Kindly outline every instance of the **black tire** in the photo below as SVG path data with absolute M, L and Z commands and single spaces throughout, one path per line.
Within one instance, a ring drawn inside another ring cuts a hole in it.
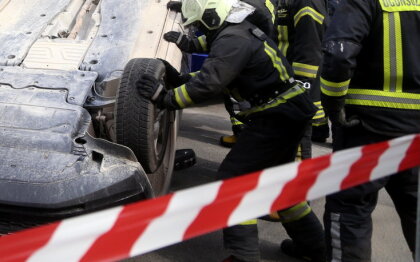
M 155 195 L 161 195 L 167 192 L 169 187 L 173 166 L 173 161 L 175 150 L 175 128 L 174 121 L 176 112 L 164 110 L 160 110 L 150 102 L 150 100 L 140 96 L 137 89 L 136 84 L 141 75 L 146 74 L 152 75 L 164 85 L 165 67 L 161 61 L 154 59 L 137 58 L 129 61 L 125 67 L 117 94 L 117 98 L 115 110 L 116 122 L 116 136 L 117 142 L 126 146 L 132 149 L 141 165 L 147 173 Z

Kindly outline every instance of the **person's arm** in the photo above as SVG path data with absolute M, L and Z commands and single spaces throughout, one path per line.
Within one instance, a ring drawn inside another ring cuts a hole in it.
M 175 43 L 180 50 L 184 52 L 191 53 L 206 53 L 208 52 L 206 39 L 205 35 L 203 35 L 196 37 L 192 38 L 180 32 L 174 31 L 169 31 L 163 35 L 163 37 L 166 41 L 170 42 Z
M 327 13 L 324 1 L 314 0 L 296 0 L 292 7 L 293 21 L 295 30 L 293 52 L 291 55 L 292 64 L 295 76 L 294 78 L 303 82 L 309 82 L 312 86 L 317 76 L 318 70 L 322 57 L 322 42 L 326 20 Z
M 323 106 L 329 115 L 337 115 L 344 110 L 344 99 L 347 93 L 348 87 L 355 68 L 357 67 L 356 59 L 361 49 L 361 43 L 368 35 L 371 28 L 374 10 L 374 6 L 370 0 L 365 1 L 357 0 L 345 0 L 336 11 L 334 18 L 326 33 L 323 48 L 324 55 L 323 59 L 321 75 L 321 89 L 322 95 L 321 97 Z
M 175 43 L 181 51 L 189 53 L 208 53 L 206 39 L 205 35 L 197 36 L 199 37 L 192 38 L 187 35 L 180 32 L 174 31 L 170 31 L 162 35 L 164 39 L 169 42 Z M 182 1 L 169 1 L 167 4 L 167 8 L 175 12 L 180 13 L 182 8 Z
M 169 91 L 165 99 L 169 105 L 174 105 L 178 109 L 187 107 L 193 104 L 200 103 L 222 93 L 222 90 L 226 87 L 234 80 L 247 64 L 252 54 L 251 45 L 250 40 L 245 38 L 231 35 L 225 35 L 214 41 L 211 50 L 200 71 L 197 75 L 191 78 L 189 82 L 179 87 Z

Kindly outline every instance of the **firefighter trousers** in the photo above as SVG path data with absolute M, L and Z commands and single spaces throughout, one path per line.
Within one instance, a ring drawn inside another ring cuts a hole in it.
M 408 244 L 411 251 L 414 252 L 415 246 L 417 199 L 418 169 L 412 169 L 400 173 L 342 191 L 327 197 L 325 206 L 324 221 L 327 245 L 327 261 L 360 262 L 371 262 L 372 213 L 377 203 L 379 190 L 384 188 L 390 196 L 394 204 L 401 221 L 404 236 Z M 393 137 L 386 136 L 369 131 L 360 125 L 352 128 L 334 128 L 334 151 L 392 139 Z
M 305 128 L 309 121 L 300 123 L 290 121 L 281 117 L 266 116 L 250 120 L 246 122 L 246 127 L 242 132 L 237 142 L 224 160 L 219 168 L 219 178 L 224 179 L 264 169 L 270 167 L 294 161 L 298 145 L 303 135 Z M 234 256 L 244 261 L 259 261 L 259 255 L 258 232 L 256 220 L 224 229 L 224 246 Z M 324 247 L 324 234 L 322 226 L 310 208 L 306 203 L 301 203 L 299 207 L 291 210 L 289 214 L 294 214 L 301 215 L 297 221 L 292 221 L 284 224 L 288 233 L 293 239 L 303 243 L 311 242 L 308 246 L 315 246 L 314 242 L 319 243 Z M 301 226 L 303 222 L 306 226 Z

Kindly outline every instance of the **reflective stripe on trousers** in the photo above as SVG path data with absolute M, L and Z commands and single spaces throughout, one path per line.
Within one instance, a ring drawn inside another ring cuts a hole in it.
M 332 254 L 332 262 L 341 262 L 342 260 L 341 240 L 340 229 L 340 214 L 335 213 L 331 213 L 330 215 L 331 221 L 330 232 L 331 236 Z

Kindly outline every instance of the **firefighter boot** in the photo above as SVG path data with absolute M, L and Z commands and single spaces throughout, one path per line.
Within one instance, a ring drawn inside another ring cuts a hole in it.
M 229 135 L 223 136 L 220 137 L 220 144 L 225 147 L 231 148 L 236 142 L 239 135 L 244 128 L 244 124 L 240 122 L 235 119 L 236 122 L 234 123 L 231 119 L 232 123 L 232 127 L 233 135 Z
M 311 212 L 298 220 L 282 224 L 292 240 L 288 239 L 283 241 L 281 245 L 281 250 L 287 255 L 304 261 L 317 262 L 326 262 L 326 248 L 325 244 L 324 231 L 320 222 L 314 213 L 311 210 Z
M 233 146 L 236 142 L 237 141 L 237 137 L 234 134 L 232 135 L 221 136 L 220 139 L 220 144 L 225 147 L 229 148 L 233 147 Z

